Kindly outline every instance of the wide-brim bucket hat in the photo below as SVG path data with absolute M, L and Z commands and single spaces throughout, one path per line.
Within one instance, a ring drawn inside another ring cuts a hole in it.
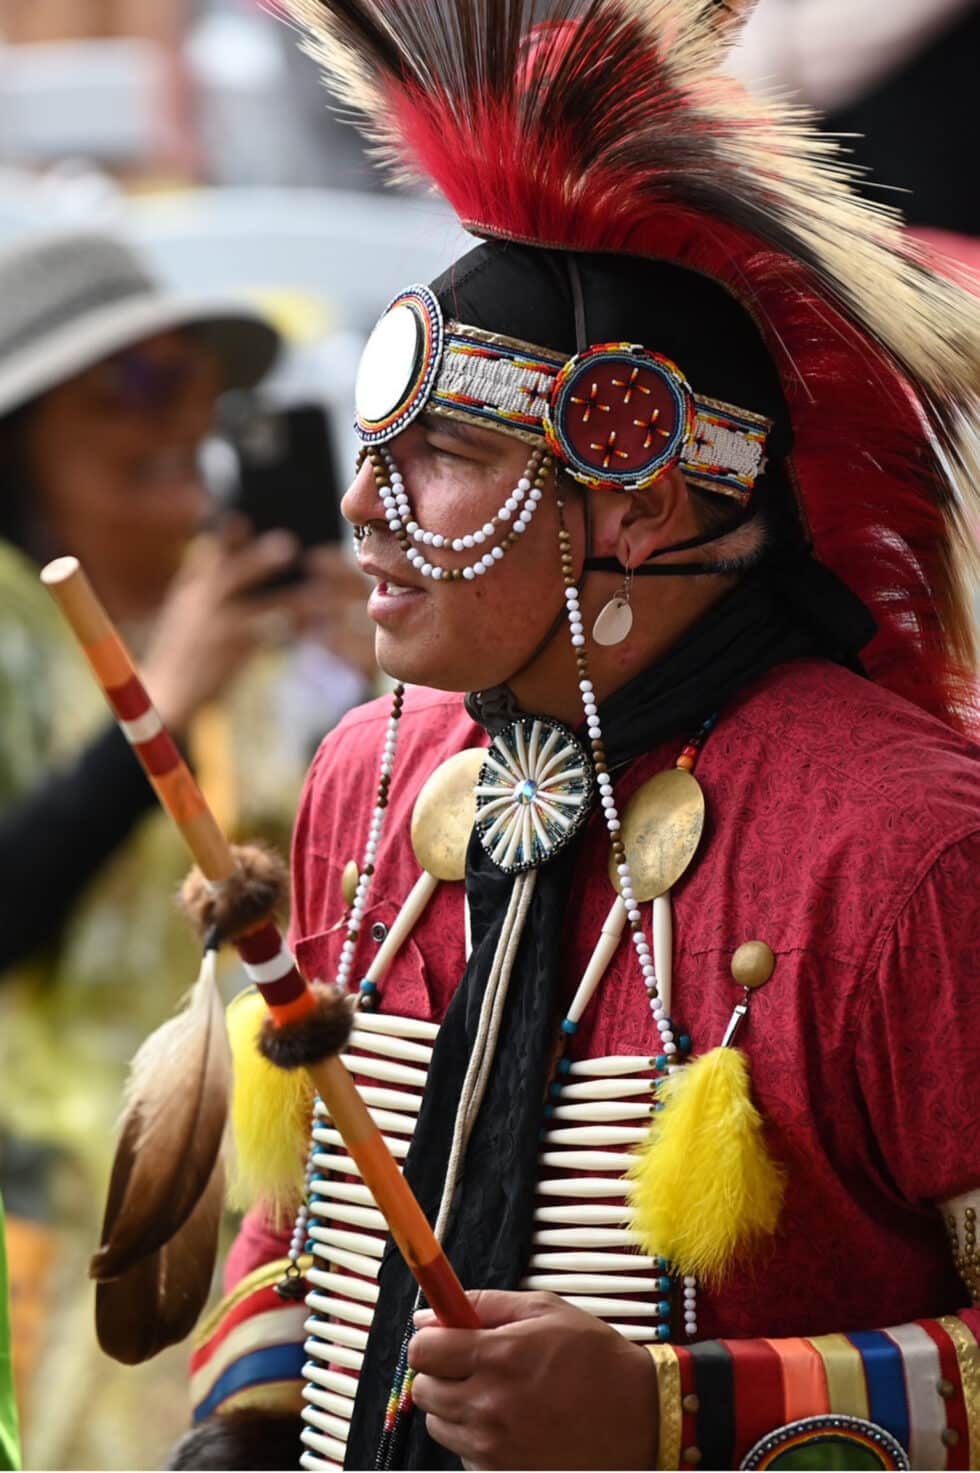
M 6 414 L 118 352 L 159 333 L 182 328 L 192 329 L 214 350 L 220 366 L 222 390 L 250 388 L 260 381 L 275 362 L 282 342 L 276 328 L 256 309 L 237 299 L 192 295 L 172 290 L 156 279 L 135 251 L 125 241 L 104 232 L 65 229 L 26 236 L 0 253 L 0 416 Z

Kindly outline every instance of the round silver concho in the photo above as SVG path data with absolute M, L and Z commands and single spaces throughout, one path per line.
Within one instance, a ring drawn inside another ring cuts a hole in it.
M 557 722 L 539 718 L 521 718 L 501 731 L 490 745 L 475 788 L 477 811 L 475 828 L 482 846 L 493 862 L 506 873 L 517 874 L 544 864 L 567 844 L 588 817 L 595 787 L 591 762 L 585 750 L 568 728 Z
M 444 326 L 439 302 L 426 286 L 416 285 L 399 294 L 388 306 L 373 330 L 361 356 L 355 387 L 356 431 L 363 444 L 382 443 L 400 433 L 423 409 L 431 393 L 442 357 Z

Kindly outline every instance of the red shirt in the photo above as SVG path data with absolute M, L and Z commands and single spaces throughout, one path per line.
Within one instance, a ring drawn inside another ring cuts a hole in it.
M 980 1183 L 980 943 L 974 905 L 980 852 L 980 767 L 976 748 L 920 710 L 834 665 L 806 659 L 770 672 L 725 711 L 697 763 L 709 815 L 698 856 L 674 892 L 674 1020 L 700 1054 L 719 1044 L 740 992 L 730 978 L 731 955 L 744 940 L 765 940 L 778 958 L 773 978 L 756 993 L 739 1043 L 751 1060 L 752 1089 L 789 1182 L 781 1224 L 768 1249 L 738 1268 L 719 1292 L 699 1291 L 699 1337 L 793 1336 L 870 1328 L 951 1312 L 966 1301 L 935 1205 Z M 344 931 L 343 868 L 363 852 L 390 703 L 383 699 L 350 714 L 322 745 L 311 770 L 295 834 L 293 941 L 306 976 L 333 978 Z M 390 924 L 419 873 L 408 836 L 412 805 L 424 781 L 446 756 L 488 740 L 454 695 L 411 690 L 400 727 L 391 798 L 355 964 L 362 973 L 373 953 L 372 923 Z M 382 984 L 382 1011 L 439 1020 L 464 969 L 463 885 L 443 884 Z M 656 1052 L 656 1036 L 633 951 L 625 938 L 573 1041 L 576 1057 Z M 570 998 L 614 897 L 607 875 L 608 840 L 600 815 L 592 816 L 559 945 Z M 680 744 L 672 743 L 638 760 L 615 780 L 620 808 L 644 779 L 673 764 Z M 244 1241 L 228 1268 L 234 1277 L 254 1261 L 258 1245 Z

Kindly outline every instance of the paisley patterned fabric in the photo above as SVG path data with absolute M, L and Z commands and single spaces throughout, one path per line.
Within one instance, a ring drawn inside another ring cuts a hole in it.
M 765 940 L 777 956 L 774 978 L 756 994 L 741 1045 L 751 1056 L 754 1095 L 768 1124 L 771 1149 L 787 1170 L 788 1188 L 780 1232 L 768 1248 L 698 1300 L 699 1336 L 706 1342 L 853 1334 L 954 1313 L 968 1298 L 954 1268 L 937 1205 L 978 1185 L 976 1079 L 980 1070 L 980 936 L 969 906 L 980 856 L 980 773 L 974 748 L 939 723 L 849 672 L 818 660 L 797 660 L 766 674 L 728 707 L 702 753 L 697 772 L 707 800 L 707 827 L 697 862 L 675 890 L 674 1018 L 700 1054 L 718 1043 L 739 994 L 728 974 L 732 953 L 747 939 Z M 388 709 L 381 703 L 351 714 L 323 746 L 311 773 L 296 832 L 294 945 L 307 976 L 332 976 L 342 935 L 341 873 L 359 844 L 358 814 L 369 812 Z M 415 796 L 431 769 L 452 752 L 485 740 L 453 695 L 412 692 L 406 702 L 387 831 L 364 928 L 363 964 L 416 878 L 407 821 Z M 436 1022 L 442 1017 L 464 965 L 460 885 L 443 885 L 385 981 L 381 1009 Z M 653 1027 L 629 945 L 624 941 L 571 1046 L 575 1058 L 649 1053 Z M 561 939 L 567 1002 L 608 912 L 607 840 L 593 817 L 571 887 Z M 615 779 L 620 802 L 677 756 L 671 745 L 636 760 Z M 234 1273 L 255 1265 L 249 1228 L 234 1258 Z

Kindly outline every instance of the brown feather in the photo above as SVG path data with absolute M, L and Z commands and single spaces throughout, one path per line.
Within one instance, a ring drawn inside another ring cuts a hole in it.
M 208 952 L 185 1008 L 148 1038 L 133 1060 L 119 1140 L 111 1176 L 100 1245 L 89 1270 L 96 1280 L 116 1279 L 169 1242 L 189 1218 L 212 1179 L 226 1127 L 231 1089 L 231 1059 L 223 1007 L 215 979 L 215 952 Z
M 133 1267 L 117 1278 L 96 1285 L 96 1331 L 100 1346 L 109 1356 L 127 1365 L 139 1364 L 185 1338 L 193 1328 L 209 1296 L 213 1278 L 224 1195 L 224 1173 L 219 1160 L 205 1189 L 181 1229 L 161 1248 L 138 1260 Z

